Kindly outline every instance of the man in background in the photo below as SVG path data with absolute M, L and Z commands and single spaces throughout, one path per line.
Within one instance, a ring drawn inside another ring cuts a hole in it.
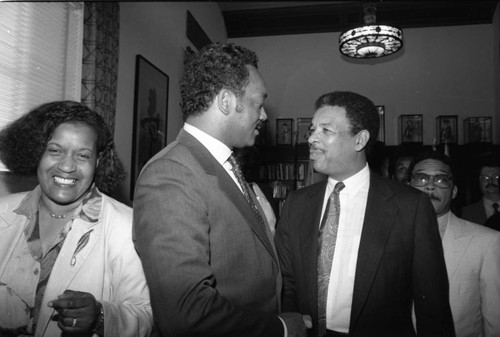
M 434 151 L 419 155 L 415 158 L 410 167 L 411 176 L 410 181 L 411 186 L 428 194 L 434 207 L 444 250 L 445 259 L 450 287 L 450 303 L 457 337 L 478 336 L 492 337 L 500 335 L 500 233 L 480 225 L 460 219 L 450 211 L 450 206 L 457 193 L 457 187 L 454 183 L 455 174 L 453 163 L 449 157 L 439 152 Z
M 500 163 L 495 157 L 489 157 L 483 161 L 480 168 L 479 181 L 479 185 L 482 197 L 479 201 L 464 207 L 460 216 L 465 220 L 484 225 L 488 222 L 488 226 L 497 230 L 500 230 L 500 216 L 499 212 L 500 200 L 500 191 L 499 187 L 500 177 Z
M 328 180 L 292 192 L 284 205 L 275 238 L 282 268 L 284 283 L 283 309 L 287 311 L 296 311 L 312 316 L 313 328 L 309 336 L 375 336 L 414 337 L 415 333 L 412 321 L 412 303 L 416 308 L 418 336 L 454 336 L 453 325 L 448 299 L 448 283 L 442 248 L 433 208 L 427 196 L 405 185 L 383 178 L 371 171 L 367 164 L 366 155 L 377 138 L 379 117 L 373 102 L 361 95 L 350 92 L 333 92 L 318 97 L 309 137 L 310 155 L 315 170 L 328 176 Z
M 414 151 L 410 151 L 410 150 L 402 146 L 397 148 L 393 157 L 391 171 L 391 175 L 394 180 L 400 183 L 405 184 L 407 183 L 408 175 L 408 169 L 411 162 L 414 156 Z
M 263 212 L 243 177 L 239 165 L 232 154 L 232 149 L 253 145 L 261 124 L 267 117 L 263 106 L 267 93 L 263 79 L 257 68 L 257 56 L 251 51 L 238 45 L 214 43 L 187 61 L 181 84 L 182 108 L 186 121 L 176 140 L 152 158 L 144 168 L 138 180 L 134 201 L 134 234 L 136 246 L 143 264 L 150 291 L 156 326 L 163 336 L 278 336 L 305 336 L 306 328 L 302 315 L 295 313 L 280 314 L 281 275 L 272 236 Z

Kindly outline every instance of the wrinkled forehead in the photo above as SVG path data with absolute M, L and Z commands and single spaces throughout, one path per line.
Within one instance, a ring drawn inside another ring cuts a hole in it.
M 419 172 L 435 174 L 441 174 L 446 173 L 444 174 L 452 175 L 451 168 L 446 164 L 439 160 L 431 159 L 426 159 L 421 161 L 416 164 L 413 170 L 413 172 Z
M 500 166 L 484 166 L 481 170 L 480 174 L 483 175 L 489 175 L 496 174 L 500 174 Z

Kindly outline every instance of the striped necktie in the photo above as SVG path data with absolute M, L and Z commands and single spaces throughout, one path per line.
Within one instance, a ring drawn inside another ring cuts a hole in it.
M 232 153 L 228 160 L 231 165 L 231 169 L 233 172 L 237 180 L 241 187 L 243 193 L 247 201 L 251 207 L 255 214 L 261 226 L 265 231 L 265 223 L 259 210 L 251 194 L 250 188 L 243 175 L 238 161 Z

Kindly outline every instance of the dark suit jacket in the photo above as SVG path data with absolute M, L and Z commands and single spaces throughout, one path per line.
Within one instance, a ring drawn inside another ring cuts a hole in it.
M 143 264 L 151 295 L 151 300 L 156 326 L 164 336 L 283 336 L 283 325 L 277 316 L 281 283 L 278 261 L 272 244 L 240 190 L 224 169 L 198 140 L 182 129 L 176 141 L 160 152 L 145 166 L 138 180 L 134 202 L 134 235 L 135 243 Z
M 479 224 L 484 225 L 487 219 L 483 201 L 482 197 L 480 200 L 472 204 L 463 207 L 461 214 L 461 218 L 468 221 Z
M 448 298 L 448 284 L 442 246 L 433 206 L 426 195 L 412 188 L 381 178 L 372 172 L 357 262 L 350 325 L 350 336 L 415 336 L 412 320 L 412 301 L 415 306 L 419 336 L 454 336 L 453 323 Z M 310 335 L 317 336 L 317 237 L 322 205 L 327 182 L 321 182 L 290 194 L 277 227 L 276 242 L 284 280 L 283 311 L 295 311 L 312 316 L 315 328 Z

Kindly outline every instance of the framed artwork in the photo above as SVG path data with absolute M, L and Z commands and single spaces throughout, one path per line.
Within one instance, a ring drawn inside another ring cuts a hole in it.
M 380 126 L 379 127 L 379 131 L 377 140 L 381 142 L 385 143 L 385 106 L 381 105 L 377 106 L 376 107 L 379 117 L 379 122 Z
M 309 129 L 312 121 L 312 118 L 298 118 L 297 121 L 297 135 L 296 144 L 308 144 L 309 133 Z
M 267 127 L 268 121 L 266 120 L 262 122 L 261 123 L 259 129 L 259 134 L 256 138 L 255 141 L 255 145 L 265 145 L 267 141 Z
M 277 119 L 276 122 L 276 144 L 279 145 L 292 145 L 293 123 L 293 119 Z
M 439 142 L 439 144 L 456 144 L 458 139 L 458 131 L 457 127 L 458 121 L 458 116 L 454 115 L 444 115 L 436 117 L 436 138 Z
M 131 169 L 131 188 L 130 195 L 132 200 L 136 180 L 142 168 L 146 162 L 166 145 L 167 127 L 169 77 L 141 55 L 137 55 L 136 62 L 133 131 L 132 162 Z
M 492 143 L 492 117 L 470 117 L 465 119 L 464 120 L 464 143 Z
M 416 115 L 400 115 L 399 120 L 400 118 L 400 143 L 423 143 L 423 116 L 420 114 Z

